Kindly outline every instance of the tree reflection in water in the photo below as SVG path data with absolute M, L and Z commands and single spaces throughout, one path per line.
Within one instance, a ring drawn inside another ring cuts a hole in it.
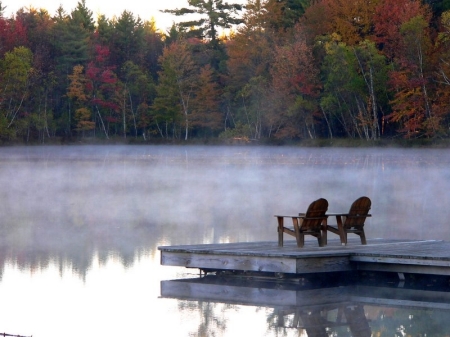
M 230 304 L 219 304 L 203 301 L 194 302 L 196 301 L 179 301 L 178 306 L 180 311 L 188 311 L 195 312 L 200 314 L 198 329 L 193 335 L 200 337 L 212 337 L 220 334 L 218 333 L 223 332 L 227 329 L 225 312 L 229 310 L 237 310 L 237 306 Z
M 230 311 L 237 312 L 243 305 L 253 307 L 256 312 L 266 311 L 266 334 L 272 336 L 333 337 L 387 337 L 420 336 L 447 337 L 450 329 L 450 289 L 443 278 L 433 277 L 430 282 L 409 281 L 405 284 L 392 282 L 392 275 L 375 274 L 376 279 L 369 278 L 373 276 L 363 274 L 369 279 L 347 282 L 338 281 L 317 283 L 294 279 L 283 280 L 253 277 L 247 279 L 239 276 L 211 275 L 196 279 L 185 279 L 161 282 L 161 297 L 180 298 L 179 311 L 189 310 L 202 314 L 195 336 L 214 336 L 214 333 L 225 332 Z M 322 277 L 333 279 L 339 279 L 334 275 Z

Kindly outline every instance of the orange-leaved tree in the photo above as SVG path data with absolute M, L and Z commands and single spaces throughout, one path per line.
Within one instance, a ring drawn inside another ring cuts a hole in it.
M 432 69 L 428 68 L 431 64 L 429 56 L 431 51 L 431 42 L 429 28 L 429 18 L 420 15 L 413 18 L 403 24 L 400 30 L 401 35 L 401 39 L 399 43 L 399 52 L 395 58 L 395 70 L 391 72 L 391 78 L 390 83 L 395 96 L 391 103 L 392 107 L 392 112 L 389 116 L 390 120 L 399 123 L 399 132 L 403 134 L 405 138 L 433 137 L 439 134 L 439 117 L 433 111 L 431 92 L 429 88 Z
M 267 118 L 267 113 L 270 109 L 268 105 L 268 86 L 270 74 L 269 72 L 270 66 L 273 61 L 273 51 L 277 34 L 270 27 L 271 23 L 267 19 L 267 11 L 262 0 L 253 0 L 248 3 L 246 12 L 244 16 L 244 23 L 238 30 L 231 40 L 226 44 L 228 55 L 228 78 L 227 93 L 235 108 L 235 112 L 230 119 L 234 121 L 234 126 L 239 125 L 245 126 L 241 131 L 248 131 L 248 134 L 241 134 L 237 136 L 245 136 L 257 139 L 262 137 L 264 122 Z
M 375 9 L 380 0 L 366 1 L 368 0 L 356 0 L 352 1 L 342 0 L 323 0 L 324 11 L 325 17 L 323 20 L 324 25 L 327 29 L 329 34 L 335 33 L 341 36 L 342 41 L 348 45 L 353 46 L 367 38 L 373 33 L 373 24 Z
M 276 110 L 277 122 L 277 131 L 275 135 L 279 137 L 299 138 L 315 138 L 315 116 L 319 110 L 317 101 L 320 89 L 319 72 L 315 65 L 312 49 L 307 43 L 306 35 L 301 25 L 297 25 L 292 40 L 285 45 L 275 48 L 275 59 L 271 70 L 273 90 L 279 104 Z
M 211 66 L 207 65 L 200 69 L 200 72 L 196 81 L 195 91 L 192 98 L 191 107 L 190 127 L 196 131 L 198 135 L 211 135 L 215 132 L 223 128 L 223 121 L 224 119 L 219 109 L 219 102 L 220 94 L 218 85 L 214 79 L 214 72 Z

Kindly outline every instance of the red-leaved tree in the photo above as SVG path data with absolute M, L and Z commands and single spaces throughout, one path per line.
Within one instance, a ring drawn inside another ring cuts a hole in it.
M 105 62 L 109 55 L 109 49 L 100 45 L 95 45 L 95 51 L 94 60 L 88 63 L 86 71 L 86 86 L 87 90 L 90 94 L 90 103 L 98 118 L 106 137 L 109 138 L 108 133 L 108 126 L 120 124 L 121 121 L 119 113 L 120 109 L 119 99 L 120 95 L 120 86 L 116 75 L 113 71 L 112 67 L 106 65 Z

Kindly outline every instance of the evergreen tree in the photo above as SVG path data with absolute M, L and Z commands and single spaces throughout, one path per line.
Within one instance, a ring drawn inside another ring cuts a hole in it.
M 144 36 L 144 28 L 143 23 L 139 17 L 135 18 L 131 12 L 127 11 L 123 11 L 120 17 L 114 23 L 114 27 L 111 44 L 111 56 L 113 59 L 113 63 L 120 69 L 126 61 L 131 61 L 137 64 L 140 64 L 143 56 L 142 49 L 144 42 L 143 38 Z
M 114 23 L 110 20 L 104 15 L 100 15 L 97 20 L 96 39 L 97 43 L 104 45 L 108 45 L 112 41 L 112 37 L 114 33 Z
M 196 14 L 201 17 L 198 19 L 189 21 L 185 21 L 178 24 L 181 28 L 188 29 L 195 28 L 188 32 L 188 34 L 202 39 L 205 38 L 209 38 L 213 46 L 217 45 L 218 33 L 218 28 L 221 27 L 226 29 L 238 24 L 242 23 L 242 20 L 236 16 L 238 12 L 242 10 L 243 6 L 239 4 L 232 4 L 224 3 L 223 0 L 187 0 L 190 7 L 172 10 L 166 10 L 162 12 L 173 14 L 177 16 L 183 16 L 189 14 Z
M 60 112 L 59 121 L 60 127 L 65 136 L 71 137 L 74 116 L 70 102 L 65 95 L 68 87 L 68 76 L 72 73 L 74 66 L 79 65 L 87 66 L 89 58 L 89 49 L 90 41 L 94 32 L 95 28 L 92 12 L 86 6 L 85 0 L 82 0 L 73 11 L 68 15 L 62 6 L 60 6 L 54 19 L 55 23 L 52 30 L 52 35 L 53 47 L 55 51 L 55 74 L 57 83 L 54 95 L 57 96 L 55 109 Z
M 158 63 L 158 59 L 162 53 L 164 46 L 163 36 L 157 29 L 154 21 L 145 21 L 143 27 L 144 32 L 143 35 L 143 44 L 142 49 L 143 57 L 141 61 L 138 65 L 142 68 L 147 69 L 150 81 L 156 81 L 157 77 L 157 72 L 159 69 Z
M 86 6 L 85 0 L 82 0 L 72 12 L 67 16 L 61 6 L 58 10 L 58 15 L 56 19 L 56 23 L 54 33 L 54 40 L 55 46 L 58 51 L 59 67 L 65 74 L 67 76 L 72 70 L 75 65 L 80 64 L 85 65 L 89 56 L 89 41 L 95 29 L 92 11 L 89 10 Z

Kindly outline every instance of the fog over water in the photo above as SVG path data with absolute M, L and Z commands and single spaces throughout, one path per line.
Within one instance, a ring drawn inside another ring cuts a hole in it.
M 182 320 L 188 329 L 192 321 L 181 314 L 176 301 L 158 299 L 159 281 L 184 274 L 186 270 L 159 266 L 159 245 L 277 240 L 275 214 L 294 214 L 304 211 L 313 200 L 322 197 L 328 199 L 330 212 L 345 212 L 356 198 L 365 195 L 372 199 L 372 218 L 365 223 L 367 238 L 432 239 L 450 240 L 449 216 L 450 166 L 450 151 L 443 149 L 349 149 L 333 148 L 190 146 L 43 146 L 39 147 L 0 147 L 0 211 L 2 215 L 0 226 L 0 298 L 4 299 L 4 308 L 0 310 L 0 332 L 38 336 L 90 336 L 81 329 L 89 323 L 97 334 L 119 336 L 131 332 L 147 337 L 164 322 Z M 68 331 L 60 331 L 73 320 L 76 327 Z M 67 314 L 54 320 L 46 316 L 62 312 Z M 189 315 L 202 316 L 194 310 Z M 164 320 L 157 315 L 173 318 Z M 336 237 L 330 232 L 329 239 Z

